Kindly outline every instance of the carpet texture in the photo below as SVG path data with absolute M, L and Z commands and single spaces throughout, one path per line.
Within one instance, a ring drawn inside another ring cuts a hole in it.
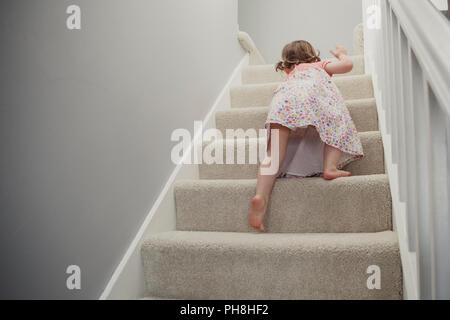
M 279 82 L 284 81 L 286 77 L 284 72 L 275 72 L 275 65 L 256 65 L 250 66 L 244 68 L 242 72 L 242 80 L 243 84 L 257 84 L 275 82 Z M 342 75 L 334 75 L 334 77 L 339 77 L 353 75 L 363 75 L 365 70 L 364 61 L 364 56 L 351 56 L 354 66 L 352 71 L 346 74 Z
M 279 83 L 269 83 L 265 84 L 257 84 L 236 86 L 230 89 L 231 107 L 233 108 L 269 106 Z M 370 75 L 355 75 L 357 76 L 338 77 L 333 80 L 341 92 L 344 99 L 347 100 L 373 98 L 374 94 L 373 90 L 372 79 Z
M 258 170 L 258 159 L 263 159 L 264 155 L 266 140 L 265 138 L 255 139 L 256 138 L 247 139 L 228 139 L 209 142 L 205 142 L 201 151 L 213 155 L 221 155 L 215 150 L 222 150 L 221 164 L 204 164 L 199 165 L 200 179 L 256 179 Z M 365 156 L 364 158 L 353 162 L 343 168 L 349 171 L 354 175 L 362 175 L 381 174 L 385 172 L 384 161 L 384 154 L 381 135 L 379 131 L 373 132 L 360 132 L 360 136 Z M 238 159 L 238 151 L 240 155 L 241 164 L 236 164 L 236 159 Z M 233 164 L 226 164 L 228 159 L 234 159 Z M 232 158 L 227 152 L 227 149 L 231 151 Z M 259 151 L 261 154 L 258 158 Z
M 148 239 L 142 246 L 142 256 L 144 263 L 146 280 L 153 296 L 189 299 L 400 299 L 402 290 L 401 272 L 397 242 L 395 233 L 391 232 L 355 234 L 272 234 L 189 232 L 176 231 L 159 234 Z M 381 290 L 371 290 L 366 287 L 368 275 L 365 271 L 374 264 L 381 269 Z
M 216 122 L 216 128 L 221 131 L 224 136 L 227 129 L 241 129 L 245 130 L 250 129 L 263 129 L 269 109 L 268 107 L 250 107 L 248 108 L 235 108 L 216 112 L 215 118 Z M 348 109 L 358 131 L 358 132 L 373 131 L 379 131 L 377 108 L 375 99 L 369 98 L 370 99 L 351 100 L 347 100 L 346 103 Z
M 403 286 L 400 256 L 396 233 L 392 231 L 392 205 L 389 181 L 384 164 L 384 151 L 378 124 L 377 108 L 370 75 L 364 75 L 364 56 L 353 56 L 355 68 L 350 74 L 332 78 L 342 93 L 362 141 L 365 157 L 348 165 L 353 177 L 326 181 L 322 178 L 280 179 L 276 181 L 264 223 L 267 232 L 259 233 L 249 228 L 248 221 L 251 200 L 255 193 L 257 165 L 241 164 L 220 165 L 207 163 L 199 165 L 199 180 L 178 180 L 173 189 L 176 209 L 176 231 L 162 233 L 150 236 L 142 243 L 141 252 L 149 299 L 401 299 Z M 250 54 L 250 66 L 244 69 L 242 75 L 243 85 L 230 89 L 231 109 L 217 112 L 215 116 L 216 127 L 225 135 L 227 129 L 262 129 L 274 91 L 283 79 L 273 71 L 273 66 L 267 65 L 248 34 L 241 33 L 238 40 Z M 224 136 L 213 144 L 203 144 L 204 151 L 222 160 L 227 150 L 235 156 L 240 147 L 248 155 L 250 141 L 265 148 L 265 139 L 228 139 Z M 373 266 L 379 267 L 382 287 L 369 289 L 368 280 L 371 275 L 367 269 Z M 354 32 L 354 55 L 364 54 L 362 29 L 359 25 Z
M 280 179 L 275 185 L 265 221 L 266 232 L 287 233 L 319 233 L 373 232 L 390 230 L 392 226 L 391 219 L 391 199 L 388 179 L 385 174 L 366 176 L 357 176 L 344 179 L 338 179 L 330 182 L 320 178 L 298 179 Z M 209 231 L 248 232 L 252 230 L 248 227 L 248 215 L 250 208 L 250 200 L 255 194 L 256 180 L 241 180 L 193 180 L 179 181 L 175 187 L 175 195 L 177 214 L 177 229 L 188 231 Z

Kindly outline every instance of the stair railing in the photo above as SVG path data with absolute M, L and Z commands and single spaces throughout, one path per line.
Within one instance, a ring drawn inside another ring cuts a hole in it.
M 405 221 L 397 225 L 400 245 L 405 274 L 405 260 L 411 258 L 413 277 L 404 279 L 415 283 L 406 283 L 417 291 L 409 295 L 422 299 L 450 299 L 450 257 L 449 168 L 450 150 L 450 23 L 428 0 L 364 0 L 366 57 L 372 74 L 380 113 L 384 115 L 380 122 L 384 122 L 385 134 L 390 137 L 390 159 L 386 159 L 397 169 L 390 172 L 390 178 L 398 183 L 391 184 L 394 205 L 398 221 Z M 395 177 L 391 176 L 394 171 Z
M 262 65 L 266 64 L 266 63 L 261 53 L 248 33 L 241 31 L 239 31 L 238 35 L 238 39 L 240 43 L 242 48 L 249 53 L 249 65 Z

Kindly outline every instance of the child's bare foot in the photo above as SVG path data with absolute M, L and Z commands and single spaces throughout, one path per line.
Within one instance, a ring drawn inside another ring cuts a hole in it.
M 253 228 L 259 231 L 264 231 L 264 227 L 263 222 L 264 217 L 267 206 L 266 201 L 263 197 L 257 195 L 252 199 L 251 206 L 251 211 L 249 217 L 249 225 Z
M 325 180 L 331 180 L 343 177 L 347 177 L 351 176 L 351 173 L 346 171 L 335 169 L 333 170 L 325 170 L 324 174 L 323 176 Z

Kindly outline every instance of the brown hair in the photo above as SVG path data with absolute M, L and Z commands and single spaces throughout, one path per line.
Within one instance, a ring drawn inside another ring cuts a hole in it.
M 309 42 L 302 40 L 298 41 L 295 41 L 288 44 L 283 48 L 282 55 L 282 60 L 276 64 L 276 71 L 287 69 L 291 69 L 292 67 L 302 63 L 312 63 L 321 61 L 320 57 L 320 52 L 316 53 L 315 49 L 313 47 Z

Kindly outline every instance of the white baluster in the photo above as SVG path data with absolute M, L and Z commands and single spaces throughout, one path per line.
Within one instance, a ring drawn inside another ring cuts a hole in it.
M 412 252 L 416 251 L 417 231 L 417 178 L 416 151 L 415 128 L 414 117 L 415 111 L 413 101 L 413 90 L 411 56 L 412 51 L 402 30 L 401 34 L 401 38 L 407 41 L 402 41 L 401 53 L 402 55 L 402 66 L 405 85 L 404 90 L 405 88 L 404 96 L 405 116 L 406 152 L 407 164 L 406 168 L 407 180 L 407 187 L 406 207 L 408 219 L 407 221 L 408 239 L 409 250 Z
M 407 40 L 401 37 L 402 29 L 396 18 L 396 30 L 394 30 L 394 50 L 396 54 L 396 77 L 399 88 L 397 94 L 398 126 L 397 124 L 398 140 L 398 144 L 399 164 L 398 168 L 399 178 L 399 194 L 401 202 L 406 202 L 407 179 L 406 168 L 407 165 L 406 156 L 405 116 L 404 112 L 405 106 L 405 79 L 404 75 L 406 71 L 403 67 L 403 58 L 402 51 L 404 51 L 407 46 Z
M 391 144 L 392 152 L 392 160 L 394 164 L 399 164 L 399 156 L 398 147 L 399 143 L 398 136 L 398 84 L 396 70 L 396 53 L 395 49 L 396 19 L 391 7 L 389 11 L 389 17 L 390 23 L 389 30 L 390 52 L 391 68 L 390 72 L 391 82 L 391 106 L 392 128 L 391 136 L 392 146 Z
M 433 220 L 434 224 L 432 230 L 435 264 L 436 290 L 434 298 L 441 299 L 447 299 L 450 295 L 450 236 L 449 232 L 450 223 L 448 198 L 449 200 L 449 181 L 448 134 L 447 130 L 448 126 L 448 116 L 443 111 L 433 91 L 429 90 L 429 98 L 431 129 L 432 181 L 432 196 Z
M 432 230 L 431 185 L 431 169 L 430 126 L 428 96 L 428 85 L 426 84 L 422 70 L 414 54 L 412 56 L 413 78 L 413 90 L 414 96 L 413 100 L 415 112 L 415 131 L 417 174 L 417 192 L 416 196 L 418 200 L 418 248 L 417 246 L 420 296 L 423 299 L 432 299 L 434 290 L 434 265 L 432 241 Z
M 390 6 L 387 1 L 385 4 L 385 41 L 384 45 L 386 66 L 386 77 L 383 81 L 385 85 L 385 89 L 384 92 L 386 96 L 386 105 L 387 111 L 386 115 L 387 129 L 387 133 L 392 135 L 393 125 L 392 111 L 393 105 L 392 101 L 394 92 L 393 88 L 393 84 L 391 79 L 392 71 L 391 45 L 391 38 L 390 31 L 391 29 Z

